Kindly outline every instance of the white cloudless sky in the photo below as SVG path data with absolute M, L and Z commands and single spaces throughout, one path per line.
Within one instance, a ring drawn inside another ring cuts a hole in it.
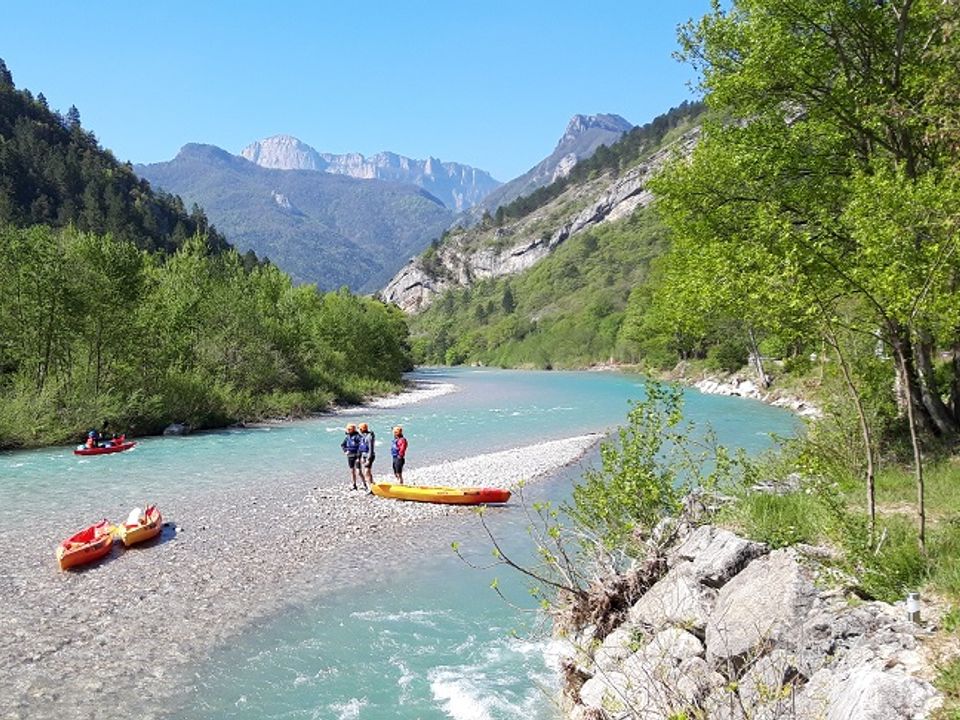
M 504 182 L 522 173 L 551 152 L 573 114 L 615 113 L 638 125 L 697 95 L 690 87 L 694 71 L 673 59 L 677 25 L 709 11 L 709 0 L 586 2 L 555 1 L 353 2 L 214 2 L 170 0 L 152 3 L 107 0 L 3 3 L 0 9 L 0 51 L 18 87 L 44 94 L 51 106 L 64 112 L 73 104 L 79 108 L 83 125 L 121 160 L 144 164 L 171 159 L 186 142 L 211 143 L 236 154 L 252 141 L 280 133 L 292 134 L 322 152 L 358 152 L 368 155 L 385 149 L 414 158 L 434 157 L 483 168 Z

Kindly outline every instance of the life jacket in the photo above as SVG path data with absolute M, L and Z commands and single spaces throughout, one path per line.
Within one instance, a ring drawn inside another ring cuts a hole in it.
M 393 458 L 404 457 L 407 445 L 407 441 L 405 437 L 395 437 L 392 442 L 391 449 L 391 454 Z M 403 451 L 401 453 L 401 446 Z
M 371 430 L 369 432 L 360 434 L 359 451 L 362 454 L 372 453 L 375 440 L 375 435 Z
M 361 450 L 361 441 L 362 437 L 359 433 L 356 432 L 352 433 L 348 433 L 343 442 L 343 447 L 348 454 L 358 454 Z

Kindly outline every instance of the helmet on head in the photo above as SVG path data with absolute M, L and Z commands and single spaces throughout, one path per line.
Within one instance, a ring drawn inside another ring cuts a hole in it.
M 92 430 L 90 430 L 87 434 L 88 437 L 95 437 L 96 435 L 96 431 Z
M 360 432 L 366 432 L 368 429 L 368 424 L 364 422 L 359 425 Z
M 346 431 L 348 432 L 352 432 L 356 430 L 356 425 L 352 423 L 349 423 L 346 427 Z
M 393 433 L 396 435 L 402 435 L 403 430 L 402 426 L 397 425 L 393 429 Z

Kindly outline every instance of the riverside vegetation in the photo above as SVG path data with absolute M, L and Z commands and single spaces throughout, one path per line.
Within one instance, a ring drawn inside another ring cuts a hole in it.
M 250 253 L 240 257 L 210 225 L 198 207 L 188 215 L 177 197 L 155 194 L 84 131 L 74 108 L 64 117 L 50 110 L 43 98 L 15 88 L 11 73 L 0 60 L 0 297 L 0 448 L 67 442 L 102 420 L 135 434 L 157 432 L 173 420 L 201 427 L 323 409 L 336 400 L 350 401 L 399 388 L 402 372 L 410 367 L 406 326 L 398 310 L 344 291 L 321 293 L 313 286 L 295 286 L 286 274 Z
M 618 358 L 660 368 L 691 361 L 733 371 L 750 362 L 759 386 L 788 382 L 817 394 L 826 417 L 767 464 L 726 465 L 737 472 L 722 489 L 735 500 L 708 516 L 779 549 L 800 542 L 826 544 L 848 603 L 902 599 L 907 591 L 920 590 L 943 618 L 932 647 L 954 644 L 960 595 L 956 559 L 960 544 L 956 449 L 960 434 L 960 252 L 960 116 L 958 100 L 960 8 L 956 3 L 739 0 L 681 28 L 680 55 L 700 70 L 707 108 L 696 149 L 671 163 L 650 185 L 657 199 L 651 210 L 573 243 L 520 276 L 481 283 L 435 303 L 412 323 L 417 353 L 436 353 L 430 339 L 417 337 L 418 328 L 446 328 L 444 359 L 548 366 Z M 606 450 L 600 484 L 593 477 L 568 508 L 543 508 L 535 537 L 544 567 L 530 571 L 559 628 L 572 631 L 605 623 L 608 631 L 664 568 L 649 554 L 658 518 L 677 513 L 676 473 L 657 463 L 637 463 L 648 419 L 643 411 L 634 417 L 619 447 Z M 616 263 L 593 262 L 583 248 L 594 241 L 597 258 L 625 242 L 646 250 L 643 233 L 668 247 L 625 299 Z M 947 699 L 940 717 L 960 718 L 960 665 L 948 652 L 941 656 L 939 684 Z M 592 328 L 555 345 L 550 339 L 566 318 L 586 318 L 587 304 L 607 289 L 617 300 L 592 316 Z M 552 270 L 584 271 L 580 286 L 560 285 L 549 301 L 530 302 Z M 443 326 L 455 307 L 474 311 L 466 327 Z M 705 708 L 689 705 L 669 717 L 704 717 Z M 680 485 L 683 493 L 701 486 L 695 474 Z M 756 493 L 757 479 L 776 493 Z M 622 516 L 631 532 L 623 543 Z M 669 402 L 659 416 L 673 417 Z

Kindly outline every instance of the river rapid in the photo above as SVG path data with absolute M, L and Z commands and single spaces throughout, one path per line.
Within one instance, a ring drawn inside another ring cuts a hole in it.
M 470 569 L 449 550 L 454 539 L 478 562 L 490 561 L 489 544 L 470 509 L 405 504 L 353 493 L 339 446 L 345 421 L 368 421 L 379 437 L 378 470 L 388 474 L 390 427 L 403 423 L 409 441 L 410 482 L 510 485 L 523 478 L 535 478 L 525 492 L 532 499 L 564 500 L 586 465 L 595 461 L 595 435 L 615 428 L 642 393 L 642 379 L 625 374 L 501 371 L 481 369 L 424 369 L 411 377 L 443 391 L 416 403 L 344 411 L 307 420 L 173 438 L 144 438 L 132 452 L 79 459 L 66 448 L 0 454 L 0 542 L 7 560 L 0 576 L 0 717 L 56 718 L 110 717 L 128 713 L 157 718 L 553 718 L 552 689 L 556 686 L 551 649 L 535 614 L 507 606 L 488 586 L 495 575 L 511 598 L 529 608 L 523 583 L 503 569 Z M 79 573 L 59 573 L 52 548 L 65 536 L 104 516 L 119 522 L 131 507 L 156 501 L 170 524 L 158 544 L 122 553 Z M 788 435 L 798 427 L 793 415 L 755 402 L 686 392 L 685 415 L 702 426 L 708 421 L 724 444 L 756 452 L 771 446 L 771 434 Z M 499 538 L 521 558 L 529 552 L 523 508 L 516 502 L 487 514 Z

